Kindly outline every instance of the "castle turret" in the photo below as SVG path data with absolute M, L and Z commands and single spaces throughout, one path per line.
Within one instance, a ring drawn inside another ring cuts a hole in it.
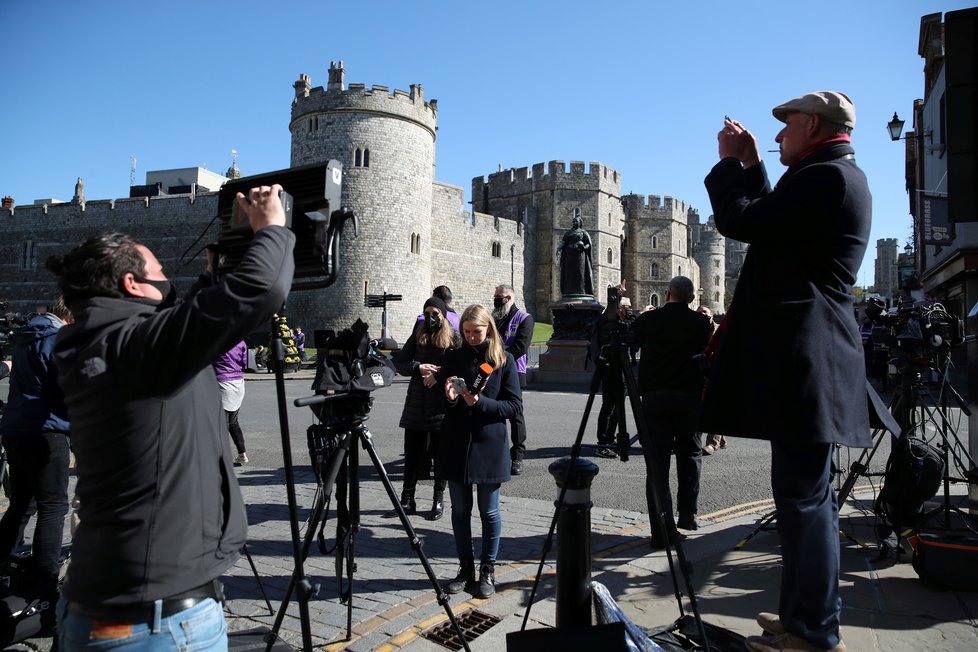
M 387 292 L 403 295 L 403 301 L 387 305 L 393 334 L 403 342 L 410 333 L 409 327 L 435 284 L 430 283 L 431 255 L 431 226 L 437 111 L 433 102 L 425 103 L 420 85 L 412 85 L 411 93 L 382 86 L 346 85 L 343 61 L 330 65 L 327 89 L 313 86 L 308 76 L 302 74 L 292 106 L 290 130 L 292 136 L 291 163 L 293 167 L 324 163 L 334 158 L 343 164 L 343 205 L 356 212 L 360 225 L 360 237 L 345 239 L 340 281 L 328 290 L 297 294 L 289 299 L 291 308 L 322 315 L 323 322 L 314 327 L 343 328 L 365 314 L 373 331 L 379 331 L 380 313 L 363 312 L 363 295 Z M 421 277 L 411 276 L 424 269 Z

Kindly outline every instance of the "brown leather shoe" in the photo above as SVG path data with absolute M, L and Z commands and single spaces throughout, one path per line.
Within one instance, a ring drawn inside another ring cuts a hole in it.
M 829 649 L 820 648 L 791 633 L 786 633 L 775 636 L 751 636 L 746 639 L 746 649 L 757 652 L 845 652 L 846 646 L 841 639 L 838 645 Z
M 757 624 L 768 634 L 777 636 L 785 633 L 785 630 L 780 620 L 780 615 L 766 612 L 761 612 L 757 615 L 756 620 Z

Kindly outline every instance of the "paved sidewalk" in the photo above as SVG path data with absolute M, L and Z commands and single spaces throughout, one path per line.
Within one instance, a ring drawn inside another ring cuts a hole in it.
M 338 602 L 334 555 L 320 553 L 315 542 L 305 565 L 307 577 L 320 585 L 319 595 L 309 603 L 314 648 L 328 650 L 399 650 L 441 652 L 447 649 L 420 635 L 448 619 L 399 521 L 380 517 L 392 504 L 364 453 L 360 462 L 366 463 L 360 485 L 361 527 L 356 540 L 357 571 L 354 582 L 353 636 L 346 641 L 347 607 Z M 871 492 L 858 489 L 843 510 L 843 531 L 870 545 L 867 549 L 843 539 L 842 562 L 843 635 L 849 650 L 897 652 L 915 650 L 973 651 L 978 648 L 978 594 L 929 589 L 918 579 L 910 564 L 879 560 L 872 531 Z M 697 603 L 704 620 L 748 636 L 759 631 L 752 619 L 759 610 L 775 611 L 780 577 L 777 537 L 773 530 L 762 531 L 739 550 L 734 548 L 770 508 L 770 500 L 700 518 L 703 527 L 683 541 Z M 649 518 L 643 513 L 593 508 L 592 517 L 593 578 L 605 584 L 628 616 L 641 627 L 651 628 L 669 624 L 680 616 L 665 552 L 649 550 Z M 497 594 L 485 601 L 464 592 L 450 599 L 456 617 L 473 608 L 501 620 L 469 644 L 472 650 L 505 650 L 505 634 L 520 629 L 553 510 L 553 501 L 505 497 L 501 501 L 503 533 L 497 576 Z M 250 521 L 248 547 L 273 606 L 278 611 L 293 569 L 286 497 L 281 470 L 245 466 L 238 469 Z M 274 618 L 268 611 L 246 557 L 242 558 L 225 578 L 228 621 L 232 631 L 272 625 Z M 410 519 L 438 580 L 454 577 L 457 567 L 448 511 L 443 519 L 434 523 L 416 515 Z M 554 626 L 555 554 L 550 554 L 530 616 L 528 628 Z M 306 519 L 313 501 L 315 482 L 307 466 L 298 466 L 297 493 L 302 518 Z M 279 634 L 294 649 L 302 648 L 298 605 L 291 603 Z M 431 482 L 419 483 L 419 509 L 430 507 Z M 52 639 L 33 639 L 25 646 L 48 651 Z M 326 529 L 330 546 L 335 532 L 332 512 Z M 682 608 L 691 613 L 687 599 Z
M 371 470 L 361 482 L 361 529 L 357 539 L 357 572 L 354 583 L 353 637 L 346 641 L 347 607 L 338 602 L 333 555 L 321 555 L 314 545 L 306 566 L 307 575 L 321 586 L 318 598 L 309 602 L 314 646 L 330 650 L 382 650 L 441 651 L 447 649 L 422 637 L 421 633 L 448 620 L 398 520 L 379 518 L 391 503 Z M 938 650 L 961 651 L 978 649 L 978 594 L 935 590 L 924 586 L 909 563 L 879 560 L 872 529 L 875 519 L 868 511 L 873 495 L 858 490 L 843 509 L 843 530 L 868 548 L 843 539 L 842 571 L 843 633 L 849 650 Z M 748 636 L 759 632 L 752 619 L 759 610 L 776 611 L 780 562 L 776 533 L 764 530 L 739 549 L 734 549 L 771 505 L 764 500 L 746 513 L 723 513 L 704 519 L 703 527 L 684 541 L 697 603 L 704 620 Z M 648 548 L 649 524 L 646 514 L 594 508 L 592 514 L 593 578 L 605 584 L 632 620 L 645 629 L 668 624 L 680 616 L 665 552 Z M 553 515 L 553 502 L 502 496 L 503 538 L 497 575 L 498 593 L 486 601 L 465 593 L 450 598 L 456 617 L 472 607 L 502 620 L 469 644 L 473 650 L 504 650 L 506 633 L 520 629 L 545 537 Z M 292 567 L 283 487 L 270 471 L 245 467 L 240 474 L 251 521 L 249 545 L 266 589 L 275 601 L 282 597 Z M 227 581 L 229 624 L 234 631 L 272 623 L 246 560 L 240 561 Z M 457 567 L 448 513 L 441 521 L 431 522 L 418 515 L 411 519 L 436 576 L 443 581 L 455 575 Z M 547 561 L 527 627 L 554 626 L 555 563 Z M 280 633 L 292 647 L 302 647 L 298 609 L 293 603 Z M 308 507 L 312 501 L 312 485 L 304 484 L 299 487 L 299 504 Z M 430 482 L 419 485 L 420 509 L 429 506 Z M 327 534 L 335 532 L 330 519 Z

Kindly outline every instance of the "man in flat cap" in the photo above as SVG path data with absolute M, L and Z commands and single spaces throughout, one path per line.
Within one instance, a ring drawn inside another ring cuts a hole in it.
M 718 136 L 720 161 L 705 178 L 718 230 L 725 236 L 750 244 L 727 317 L 723 339 L 714 357 L 702 408 L 701 430 L 722 435 L 770 439 L 772 456 L 771 480 L 783 561 L 779 612 L 758 614 L 758 622 L 769 635 L 747 638 L 749 650 L 846 650 L 840 634 L 838 506 L 831 482 L 833 444 L 861 447 L 871 446 L 870 425 L 886 410 L 867 383 L 863 368 L 861 338 L 854 318 L 852 291 L 870 234 L 871 198 L 865 175 L 857 166 L 849 137 L 856 120 L 852 100 L 839 92 L 814 92 L 775 107 L 772 114 L 785 125 L 776 137 L 786 172 L 772 190 L 754 136 L 737 121 L 727 119 Z

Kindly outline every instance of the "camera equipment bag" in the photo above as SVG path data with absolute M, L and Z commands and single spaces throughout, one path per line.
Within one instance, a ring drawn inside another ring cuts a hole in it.
M 924 502 L 933 497 L 939 488 L 944 472 L 944 463 L 942 454 L 937 448 L 918 438 L 908 436 L 904 436 L 897 440 L 887 462 L 883 486 L 874 506 L 876 514 L 886 521 L 895 531 L 899 532 L 904 528 L 916 526 Z
M 912 564 L 920 579 L 928 586 L 944 589 L 968 591 L 978 591 L 978 537 L 969 534 L 949 533 L 938 534 L 921 532 L 910 538 L 913 553 Z

